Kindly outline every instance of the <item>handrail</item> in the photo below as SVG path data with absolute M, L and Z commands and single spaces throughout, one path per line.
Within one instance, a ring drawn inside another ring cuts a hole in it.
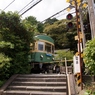
M 8 86 L 18 75 L 19 74 L 14 74 L 16 75 L 11 76 L 6 82 L 0 89 L 0 95 L 2 95 L 3 92 Z
M 77 88 L 76 87 L 74 76 L 73 74 L 68 73 L 67 75 L 67 79 L 68 91 L 68 95 L 76 95 Z
M 71 89 L 70 86 L 71 88 L 70 83 L 70 74 L 67 74 L 67 78 L 68 90 L 68 95 L 71 95 Z

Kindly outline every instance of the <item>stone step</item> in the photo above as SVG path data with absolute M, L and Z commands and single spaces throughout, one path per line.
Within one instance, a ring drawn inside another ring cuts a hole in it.
M 57 82 L 62 82 L 66 80 L 66 78 L 39 78 L 41 77 L 37 78 L 30 78 L 22 77 L 24 78 L 20 77 L 18 77 L 14 80 L 17 81 L 29 81 L 27 82 L 32 81 L 38 81 L 42 82 L 40 81 L 47 82 L 52 82 L 50 81 Z
M 67 95 L 67 79 L 65 73 L 64 75 L 62 74 L 19 74 L 8 86 L 5 90 L 4 90 L 2 95 Z
M 66 82 L 24 82 L 14 81 L 10 84 L 12 85 L 16 85 L 15 86 L 20 85 L 24 86 L 22 85 L 27 86 L 40 86 L 38 85 L 43 86 L 59 86 L 57 85 L 62 86 L 66 86 Z
M 19 90 L 15 91 L 11 90 L 13 91 L 4 91 L 2 95 L 67 95 L 66 92 L 52 92 L 40 91 L 17 91 Z
M 57 87 L 51 86 L 9 86 L 7 90 L 18 90 L 31 91 L 43 91 L 56 92 L 61 92 L 66 91 L 66 86 L 55 86 Z
M 64 78 L 62 79 L 66 78 L 66 75 L 64 74 L 21 74 L 17 77 L 22 77 L 26 78 L 24 77 L 29 78 Z

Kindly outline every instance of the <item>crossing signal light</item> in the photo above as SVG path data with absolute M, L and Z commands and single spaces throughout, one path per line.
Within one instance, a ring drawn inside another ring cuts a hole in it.
M 68 14 L 66 18 L 68 19 L 66 20 L 71 20 L 73 18 L 72 14 Z
M 72 20 L 73 17 L 72 14 L 71 15 L 70 13 L 66 16 L 67 20 Z M 73 26 L 73 23 L 71 21 L 67 23 L 67 27 L 70 28 L 74 27 Z
M 73 23 L 71 22 L 70 21 L 67 25 L 68 28 L 72 28 L 73 27 Z

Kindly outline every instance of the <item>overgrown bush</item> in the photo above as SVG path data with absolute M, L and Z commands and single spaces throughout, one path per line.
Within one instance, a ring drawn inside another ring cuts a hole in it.
M 15 12 L 14 13 L 10 12 L 6 13 L 5 12 L 1 12 L 0 15 L 0 80 L 2 85 L 3 82 L 2 81 L 7 79 L 14 74 L 26 73 L 30 73 L 30 64 L 28 62 L 28 56 L 30 49 L 30 43 L 32 42 L 33 38 L 33 33 L 32 29 L 33 30 L 31 25 L 24 22 L 23 24 L 23 22 L 19 15 Z
M 95 75 L 95 38 L 91 40 L 90 40 L 86 43 L 86 47 L 84 49 L 83 56 L 84 54 L 83 58 L 86 68 L 88 68 L 89 72 L 93 75 Z

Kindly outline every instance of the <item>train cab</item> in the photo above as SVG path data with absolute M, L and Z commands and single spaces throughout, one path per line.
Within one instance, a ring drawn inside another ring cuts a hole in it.
M 50 37 L 46 35 L 38 35 L 34 37 L 35 41 L 35 43 L 33 45 L 31 51 L 30 49 L 31 57 L 31 62 L 40 63 L 49 63 L 53 62 L 54 58 L 54 40 Z

